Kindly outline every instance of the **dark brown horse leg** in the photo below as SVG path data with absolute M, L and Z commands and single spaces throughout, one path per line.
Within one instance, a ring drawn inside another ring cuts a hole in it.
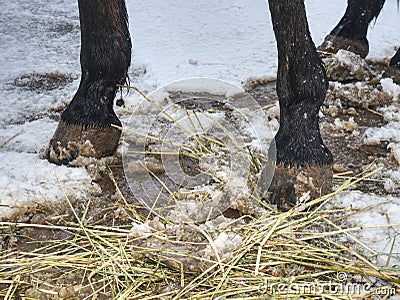
M 400 47 L 390 61 L 389 66 L 392 67 L 399 69 L 400 69 Z
M 367 32 L 370 22 L 375 18 L 377 18 L 386 0 L 348 0 L 348 5 L 345 14 L 336 26 L 325 39 L 323 43 L 318 48 L 319 50 L 334 53 L 341 49 L 347 50 L 357 54 L 364 58 L 366 57 L 369 51 L 369 44 L 367 38 Z
M 281 209 L 287 209 L 295 203 L 297 198 L 305 192 L 310 192 L 310 197 L 317 197 L 323 194 L 330 192 L 332 183 L 332 154 L 323 143 L 319 129 L 319 110 L 325 98 L 328 82 L 323 64 L 317 52 L 309 32 L 305 9 L 303 0 L 268 0 L 278 49 L 278 63 L 277 86 L 280 108 L 280 128 L 275 138 L 277 153 L 277 165 L 274 177 L 270 188 L 272 204 L 276 204 Z
M 48 160 L 57 164 L 66 164 L 80 155 L 87 156 L 100 157 L 112 155 L 117 148 L 121 131 L 111 126 L 112 124 L 121 125 L 121 124 L 113 109 L 113 101 L 119 84 L 123 84 L 126 80 L 131 57 L 131 42 L 128 27 L 128 18 L 124 0 L 78 0 L 81 30 L 81 65 L 82 75 L 80 85 L 73 99 L 63 113 L 57 129 L 45 154 Z

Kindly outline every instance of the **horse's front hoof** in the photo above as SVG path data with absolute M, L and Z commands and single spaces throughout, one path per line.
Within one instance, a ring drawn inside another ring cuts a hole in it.
M 41 158 L 46 159 L 50 162 L 60 165 L 64 164 L 65 165 L 72 161 L 77 157 L 78 157 L 78 149 L 71 143 L 68 145 L 62 145 L 61 142 L 57 141 L 52 141 L 46 149 L 41 155 Z
M 287 166 L 283 164 L 278 164 L 275 169 L 274 177 L 269 189 L 269 202 L 272 204 L 277 206 L 278 210 L 286 211 L 295 206 L 299 198 L 306 196 L 311 199 L 315 199 L 321 196 L 332 192 L 332 185 L 333 171 L 331 165 L 324 165 L 312 164 L 304 166 Z
M 113 155 L 118 147 L 119 140 L 121 135 L 121 131 L 115 128 L 111 127 L 83 126 L 85 125 L 68 124 L 64 121 L 60 121 L 55 133 L 47 148 L 41 156 L 43 158 L 51 162 L 59 165 L 64 164 L 68 164 L 79 156 L 94 157 L 99 158 Z

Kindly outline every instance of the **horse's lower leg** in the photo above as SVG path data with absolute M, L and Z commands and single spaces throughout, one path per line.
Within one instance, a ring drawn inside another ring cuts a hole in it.
M 369 51 L 369 46 L 367 38 L 367 33 L 368 27 L 371 21 L 378 16 L 386 0 L 348 0 L 348 5 L 345 14 L 336 26 L 325 39 L 319 48 L 321 50 L 334 53 L 341 49 L 347 50 L 357 54 L 364 58 L 366 57 Z
M 399 69 L 400 69 L 400 47 L 390 61 L 389 66 Z
M 115 152 L 121 133 L 118 129 L 111 127 L 112 124 L 121 125 L 113 109 L 113 101 L 119 84 L 123 84 L 126 80 L 131 57 L 131 42 L 128 27 L 128 19 L 124 0 L 78 0 L 81 29 L 81 63 L 82 75 L 79 88 L 72 100 L 63 113 L 57 129 L 45 154 L 50 161 L 58 164 L 67 163 L 79 155 L 100 157 L 111 155 Z
M 268 0 L 278 49 L 278 65 L 277 86 L 280 108 L 280 128 L 275 138 L 277 153 L 277 166 L 272 184 L 270 188 L 272 202 L 278 205 L 278 208 L 285 209 L 293 204 L 301 193 L 310 191 L 313 198 L 330 191 L 332 182 L 332 172 L 331 165 L 333 161 L 331 153 L 325 146 L 320 135 L 318 114 L 327 90 L 328 82 L 323 65 L 310 35 L 303 1 L 283 0 Z

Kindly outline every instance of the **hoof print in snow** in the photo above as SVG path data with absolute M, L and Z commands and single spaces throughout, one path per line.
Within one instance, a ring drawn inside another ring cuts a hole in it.
M 313 164 L 305 166 L 286 166 L 281 163 L 276 166 L 273 180 L 269 189 L 269 200 L 271 204 L 277 205 L 277 208 L 282 211 L 286 211 L 295 206 L 299 198 L 303 198 L 307 197 L 314 199 L 332 192 L 332 182 L 333 174 L 332 165 L 321 165 Z
M 61 120 L 54 135 L 50 142 L 48 147 L 42 155 L 42 158 L 46 159 L 55 164 L 68 164 L 79 156 L 94 157 L 99 158 L 113 155 L 118 145 L 121 134 L 121 131 L 115 128 L 109 127 L 92 127 L 65 123 L 65 122 Z

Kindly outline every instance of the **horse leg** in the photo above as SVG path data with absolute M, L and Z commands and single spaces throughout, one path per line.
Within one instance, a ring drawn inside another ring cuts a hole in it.
M 62 114 L 60 121 L 45 155 L 48 160 L 57 164 L 66 164 L 80 155 L 99 157 L 113 155 L 118 145 L 121 132 L 111 124 L 122 125 L 113 109 L 113 101 L 119 84 L 123 84 L 126 80 L 131 57 L 131 42 L 128 27 L 128 18 L 124 0 L 78 0 L 81 31 L 81 52 L 80 56 L 82 76 L 79 87 L 71 102 Z
M 397 68 L 395 69 L 400 69 L 400 47 L 390 61 L 389 66 L 392 67 Z
M 367 32 L 370 22 L 375 18 L 377 18 L 386 0 L 348 0 L 348 5 L 344 15 L 336 26 L 325 39 L 318 49 L 324 51 L 334 53 L 341 49 L 347 50 L 359 55 L 363 58 L 365 58 L 369 51 L 369 46 L 367 38 Z
M 332 154 L 323 143 L 319 129 L 319 110 L 325 98 L 328 82 L 323 64 L 317 52 L 310 35 L 303 1 L 297 0 L 269 0 L 269 4 L 275 36 L 277 41 L 278 53 L 277 93 L 279 98 L 280 112 L 280 128 L 275 138 L 277 154 L 277 164 L 273 180 L 270 189 L 270 201 L 281 209 L 286 209 L 295 203 L 297 198 L 304 192 L 310 191 L 311 197 L 316 197 L 331 191 L 332 183 L 332 165 L 333 161 Z

